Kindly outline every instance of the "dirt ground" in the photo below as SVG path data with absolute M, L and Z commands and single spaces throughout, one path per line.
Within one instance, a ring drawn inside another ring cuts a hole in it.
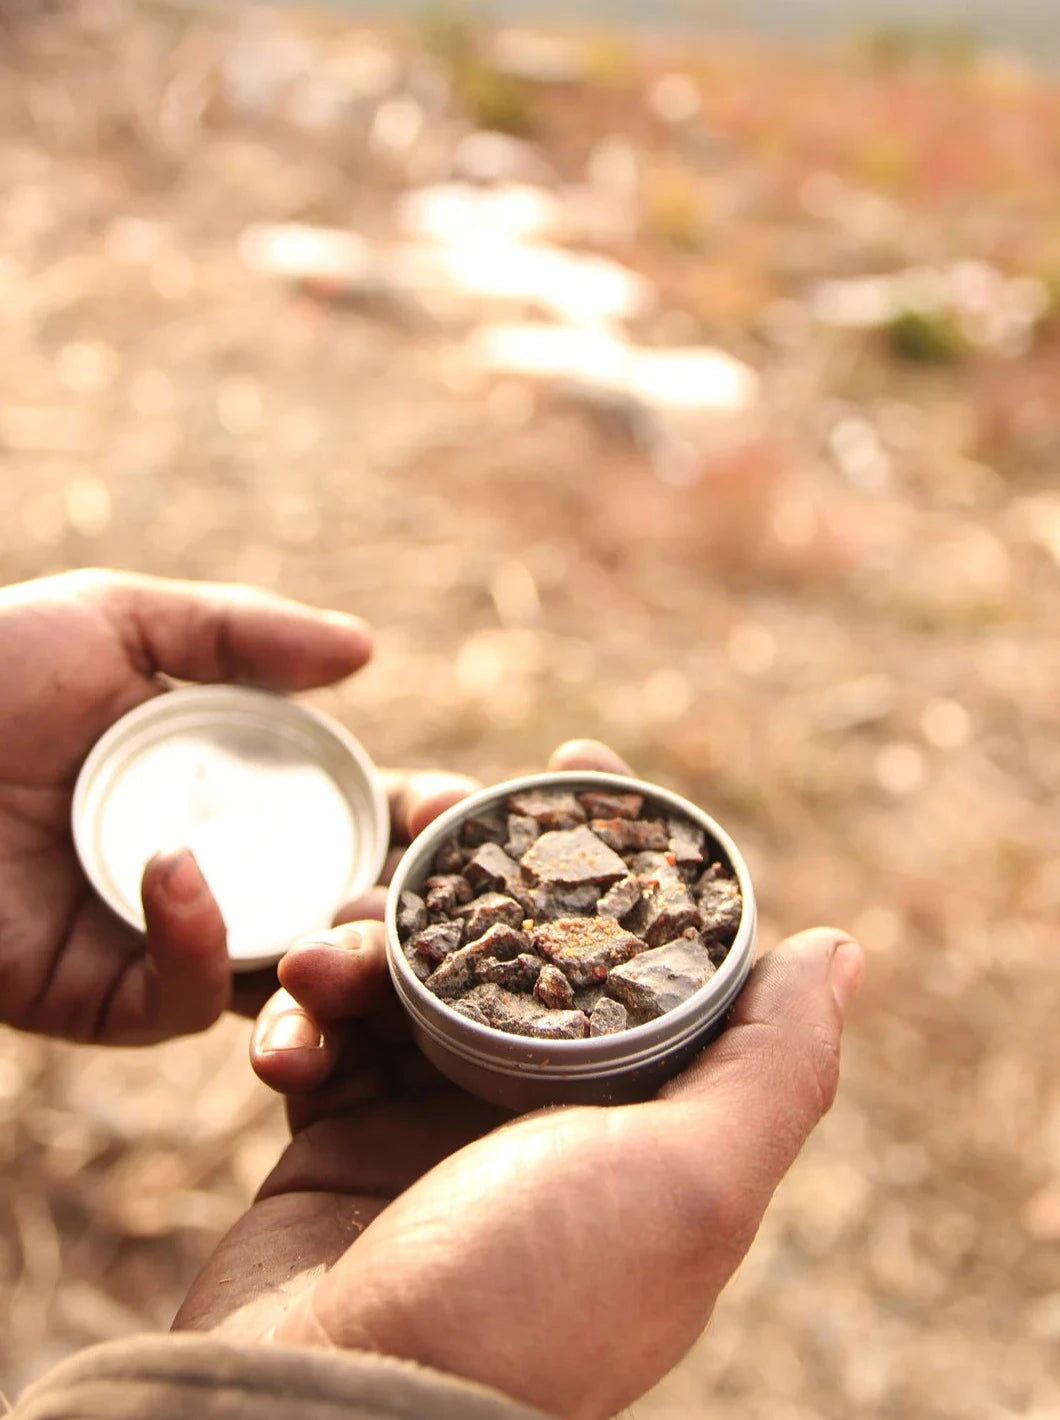
M 1060 1420 L 1060 952 L 1060 735 L 1060 403 L 1060 334 L 1050 309 L 1016 345 L 943 349 L 911 364 L 902 331 L 828 329 L 809 314 L 814 283 L 969 257 L 1046 291 L 1060 270 L 1060 99 L 1054 87 L 1006 61 L 797 55 L 734 42 L 679 60 L 704 97 L 681 127 L 648 82 L 676 59 L 608 36 L 588 40 L 590 80 L 541 82 L 481 67 L 471 95 L 436 81 L 467 72 L 434 32 L 381 38 L 309 16 L 130 10 L 102 2 L 70 17 L 10 25 L 0 44 L 0 575 L 7 582 L 86 563 L 254 583 L 367 616 L 379 630 L 376 661 L 351 683 L 320 697 L 385 765 L 445 765 L 492 780 L 536 767 L 561 739 L 593 734 L 711 810 L 746 848 L 761 898 L 764 943 L 821 920 L 850 926 L 866 944 L 871 969 L 847 1035 L 840 1100 L 779 1193 L 761 1237 L 698 1348 L 634 1415 L 738 1420 Z M 270 1166 L 284 1137 L 280 1111 L 245 1066 L 246 1025 L 227 1020 L 201 1039 L 113 1055 L 0 1034 L 0 1387 L 11 1396 L 63 1354 L 100 1339 L 167 1325 L 184 1287 Z M 466 366 L 466 337 L 495 314 L 454 295 L 443 308 L 374 291 L 296 290 L 242 260 L 238 239 L 250 222 L 328 222 L 389 241 L 403 189 L 447 177 L 453 142 L 499 113 L 570 183 L 615 133 L 637 152 L 645 208 L 611 253 L 653 281 L 656 312 L 633 332 L 648 346 L 717 342 L 759 373 L 762 401 L 751 422 L 699 429 L 695 473 L 673 483 L 645 451 L 627 409 Z M 404 145 L 376 121 L 381 102 L 412 93 L 443 117 Z M 872 460 L 846 457 L 860 437 Z

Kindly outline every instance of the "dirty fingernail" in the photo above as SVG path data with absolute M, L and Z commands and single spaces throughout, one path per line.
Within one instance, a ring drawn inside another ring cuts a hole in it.
M 323 1038 L 316 1026 L 304 1014 L 292 1012 L 282 1015 L 270 1023 L 259 1040 L 259 1051 L 264 1054 L 296 1050 L 313 1050 L 323 1048 Z
M 168 896 L 176 902 L 187 905 L 192 904 L 202 895 L 205 885 L 200 869 L 191 851 L 185 848 L 167 855 L 170 864 L 165 876 L 165 889 Z
M 291 954 L 307 951 L 352 952 L 359 950 L 362 945 L 362 938 L 359 932 L 343 926 L 332 930 L 327 936 L 306 939 L 299 942 L 291 950 Z

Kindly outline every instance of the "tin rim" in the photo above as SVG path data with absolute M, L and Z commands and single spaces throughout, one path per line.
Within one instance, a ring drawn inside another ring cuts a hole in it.
M 115 872 L 107 863 L 100 840 L 101 818 L 107 796 L 138 757 L 195 731 L 242 730 L 287 751 L 301 754 L 330 780 L 349 813 L 353 857 L 336 902 L 327 901 L 314 921 L 306 920 L 305 933 L 324 929 L 343 901 L 374 886 L 384 865 L 389 839 L 389 813 L 386 793 L 377 769 L 364 747 L 339 722 L 315 709 L 281 695 L 246 687 L 197 685 L 164 692 L 124 715 L 97 741 L 81 767 L 74 791 L 71 814 L 74 845 L 84 871 L 95 892 L 117 916 L 141 934 L 145 926 L 137 892 L 135 902 L 119 888 Z M 275 964 L 301 933 L 255 950 L 241 950 L 230 955 L 233 972 L 244 972 Z
M 494 1074 L 560 1081 L 630 1071 L 681 1049 L 729 1011 L 751 971 L 757 934 L 757 909 L 748 866 L 731 837 L 710 815 L 676 793 L 646 781 L 600 771 L 569 770 L 526 776 L 484 789 L 445 812 L 418 837 L 404 855 L 389 889 L 386 912 L 388 962 L 397 993 L 421 1030 L 445 1050 L 457 1053 L 463 1061 Z M 438 845 L 470 814 L 491 807 L 515 792 L 550 787 L 577 789 L 597 788 L 639 793 L 687 817 L 706 830 L 735 873 L 741 889 L 743 908 L 740 924 L 726 959 L 709 981 L 680 1006 L 656 1019 L 613 1035 L 573 1040 L 545 1041 L 504 1033 L 462 1017 L 425 989 L 406 961 L 396 930 L 399 893 L 421 878 Z

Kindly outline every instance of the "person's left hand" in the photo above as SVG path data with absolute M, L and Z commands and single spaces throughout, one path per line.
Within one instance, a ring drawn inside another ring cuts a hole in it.
M 361 667 L 371 654 L 370 633 L 359 619 L 317 610 L 246 588 L 170 581 L 118 573 L 76 572 L 0 590 L 0 642 L 5 664 L 0 680 L 0 1021 L 24 1029 L 81 1041 L 141 1045 L 208 1027 L 232 1000 L 232 979 L 220 912 L 189 852 L 158 855 L 148 866 L 142 887 L 147 926 L 146 939 L 121 922 L 95 896 L 76 859 L 70 827 L 71 798 L 79 766 L 96 739 L 124 713 L 166 689 L 162 676 L 189 681 L 242 683 L 275 690 L 299 691 L 336 682 Z M 255 1009 L 276 983 L 268 987 L 246 1003 Z
M 222 1242 L 191 1291 L 174 1323 L 180 1329 L 209 1330 L 229 1340 L 371 1352 L 405 1359 L 485 1385 L 564 1420 L 605 1420 L 646 1392 L 691 1346 L 755 1234 L 770 1196 L 835 1093 L 842 1018 L 861 976 L 863 955 L 845 934 L 824 928 L 791 939 L 757 964 L 722 1036 L 651 1102 L 611 1108 L 564 1107 L 509 1122 L 507 1112 L 464 1093 L 439 1075 L 416 1050 L 387 976 L 382 925 L 364 920 L 290 951 L 279 969 L 285 987 L 261 1014 L 252 1052 L 259 1075 L 288 1093 L 292 1142 L 251 1209 Z M 552 768 L 625 768 L 602 747 L 585 743 L 564 747 Z

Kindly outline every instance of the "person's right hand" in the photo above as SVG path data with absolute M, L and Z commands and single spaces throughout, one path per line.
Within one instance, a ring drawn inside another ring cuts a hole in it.
M 0 925 L 0 1021 L 20 1029 L 87 1042 L 142 1045 L 207 1028 L 233 1000 L 234 989 L 222 915 L 190 851 L 157 854 L 145 871 L 142 888 L 147 933 L 138 933 L 114 916 L 92 890 L 75 853 L 69 817 L 77 772 L 93 744 L 124 713 L 165 692 L 168 677 L 195 682 L 230 683 L 294 692 L 337 682 L 364 665 L 372 649 L 367 625 L 355 617 L 321 611 L 251 588 L 182 582 L 115 572 L 81 571 L 0 589 Z M 275 987 L 274 971 L 242 977 L 238 990 L 254 1014 Z
M 280 971 L 286 987 L 260 1019 L 255 1052 L 257 1071 L 279 1087 L 306 1090 L 342 1060 L 333 1082 L 291 1100 L 292 1143 L 251 1209 L 216 1252 L 181 1309 L 178 1327 L 221 1330 L 227 1337 L 372 1352 L 400 1357 L 484 1384 L 566 1420 L 604 1420 L 648 1391 L 691 1347 L 754 1237 L 770 1196 L 835 1095 L 842 1018 L 863 973 L 861 949 L 842 933 L 824 928 L 792 938 L 757 964 L 723 1035 L 652 1102 L 617 1108 L 562 1108 L 506 1123 L 506 1113 L 461 1092 L 435 1072 L 413 1047 L 386 977 L 384 936 L 379 923 L 361 922 L 290 953 Z M 619 769 L 599 746 L 562 752 L 554 767 L 587 767 Z M 269 1051 L 272 1030 L 282 1019 L 288 1033 L 298 1019 L 313 1049 Z

